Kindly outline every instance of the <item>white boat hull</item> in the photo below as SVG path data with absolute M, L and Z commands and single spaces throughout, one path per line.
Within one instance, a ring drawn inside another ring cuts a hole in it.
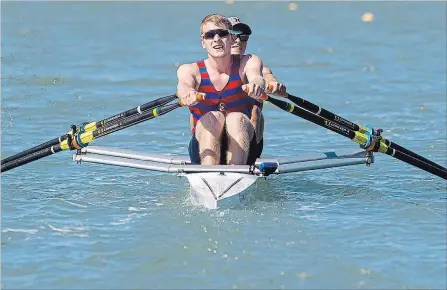
M 246 174 L 234 173 L 222 173 L 213 172 L 209 173 L 199 173 L 185 174 L 190 184 L 190 191 L 193 201 L 195 204 L 204 206 L 209 209 L 228 208 L 234 207 L 246 202 L 250 199 L 252 191 L 246 190 L 256 182 L 259 176 Z

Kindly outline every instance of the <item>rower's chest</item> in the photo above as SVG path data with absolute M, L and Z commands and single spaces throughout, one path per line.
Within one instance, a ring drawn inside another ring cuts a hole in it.
M 208 72 L 210 79 L 211 82 L 216 90 L 219 91 L 223 90 L 227 84 L 230 78 L 230 75 L 226 73 L 220 73 L 216 72 L 212 73 L 213 72 Z

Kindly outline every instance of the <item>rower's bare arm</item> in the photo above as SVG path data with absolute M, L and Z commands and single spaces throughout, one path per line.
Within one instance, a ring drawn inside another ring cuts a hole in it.
M 265 81 L 262 75 L 262 67 L 263 65 L 261 59 L 255 55 L 248 55 L 246 61 L 244 68 L 244 72 L 248 83 L 244 87 L 244 89 L 250 97 L 257 99 L 263 98 L 265 94 Z
M 197 84 L 195 76 L 195 64 L 184 64 L 178 67 L 177 73 L 178 83 L 177 88 L 177 92 L 178 96 L 184 105 L 188 106 L 193 105 L 197 103 L 197 92 L 196 90 Z
M 249 55 L 244 68 L 245 74 L 248 81 L 248 83 L 257 82 L 264 82 L 264 79 L 262 73 L 263 64 L 261 60 L 258 56 L 254 55 Z
M 268 67 L 264 66 L 263 65 L 262 73 L 266 82 L 267 86 L 266 87 L 266 92 L 270 94 L 276 94 L 274 95 L 284 96 L 286 93 L 286 86 L 283 84 L 277 81 L 277 80 L 273 74 L 273 73 Z
M 272 71 L 266 66 L 263 66 L 262 73 L 267 84 L 273 82 L 277 82 L 277 80 L 274 76 Z

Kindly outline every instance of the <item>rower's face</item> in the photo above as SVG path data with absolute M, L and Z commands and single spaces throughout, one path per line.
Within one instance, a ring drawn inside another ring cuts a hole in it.
M 221 58 L 226 56 L 230 54 L 231 50 L 232 40 L 233 42 L 232 36 L 227 28 L 223 25 L 217 25 L 211 22 L 207 22 L 203 27 L 202 31 L 201 42 L 203 47 L 208 53 L 210 55 L 215 58 Z
M 245 53 L 248 41 L 240 41 L 242 40 L 238 37 L 235 37 L 235 39 L 231 47 L 231 54 L 234 55 L 244 55 Z

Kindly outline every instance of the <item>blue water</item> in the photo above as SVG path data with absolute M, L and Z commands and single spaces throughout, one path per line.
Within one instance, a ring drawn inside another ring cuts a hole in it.
M 261 185 L 252 202 L 238 209 L 209 211 L 190 205 L 186 179 L 134 169 L 73 163 L 70 152 L 63 152 L 2 174 L 1 229 L 2 289 L 201 288 L 290 288 L 364 288 L 398 289 L 407 288 L 442 289 L 447 287 L 446 194 L 447 185 L 445 181 L 388 156 L 376 154 L 376 161 L 371 167 L 361 166 L 278 176 Z M 446 2 L 299 2 L 297 11 L 288 10 L 288 2 L 237 2 L 231 5 L 221 2 L 1 2 L 2 63 L 2 158 L 66 133 L 70 125 L 104 118 L 176 91 L 176 66 L 206 57 L 199 41 L 199 24 L 204 15 L 217 12 L 230 16 L 238 15 L 254 29 L 247 51 L 259 55 L 293 94 L 303 97 L 353 121 L 383 129 L 387 138 L 443 165 L 447 166 L 446 99 Z M 354 150 L 358 147 L 351 141 L 266 104 L 264 112 L 266 120 L 264 155 L 285 156 L 334 150 Z M 188 129 L 188 109 L 179 109 L 164 116 L 99 139 L 94 144 L 156 153 L 186 154 L 190 135 Z M 362 22 L 361 15 L 370 11 L 375 17 L 372 23 Z

